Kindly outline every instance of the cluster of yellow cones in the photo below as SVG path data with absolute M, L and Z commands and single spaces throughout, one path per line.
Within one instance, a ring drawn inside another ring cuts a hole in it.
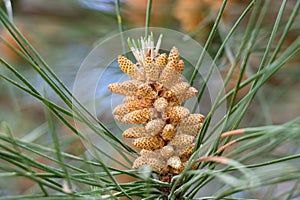
M 122 71 L 128 75 L 131 79 L 122 83 L 113 83 L 108 86 L 112 92 L 125 96 L 124 103 L 116 107 L 113 112 L 115 119 L 123 123 L 130 124 L 140 124 L 139 126 L 131 127 L 123 132 L 123 137 L 133 139 L 133 145 L 141 150 L 140 155 L 134 162 L 132 168 L 138 168 L 143 165 L 149 165 L 156 173 L 166 173 L 179 174 L 184 170 L 189 159 L 194 149 L 194 142 L 202 126 L 204 116 L 200 114 L 190 114 L 189 110 L 181 105 L 184 102 L 198 93 L 197 89 L 191 86 L 181 78 L 181 74 L 184 69 L 184 63 L 181 59 L 177 48 L 173 47 L 169 54 L 159 54 L 157 49 L 149 39 L 148 42 L 144 40 L 143 47 L 139 50 L 132 48 L 133 52 L 138 62 L 135 64 L 124 56 L 118 56 L 118 63 Z

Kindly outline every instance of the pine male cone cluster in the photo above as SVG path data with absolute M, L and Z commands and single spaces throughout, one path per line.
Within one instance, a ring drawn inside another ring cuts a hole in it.
M 122 71 L 128 75 L 131 79 L 122 83 L 113 83 L 108 86 L 111 92 L 126 96 L 124 99 L 124 103 L 116 107 L 113 111 L 115 119 L 126 124 L 141 124 L 138 126 L 132 127 L 124 131 L 122 136 L 126 138 L 132 138 L 134 146 L 140 149 L 140 156 L 134 161 L 133 168 L 138 168 L 143 165 L 149 165 L 156 173 L 166 173 L 179 174 L 184 170 L 189 159 L 193 151 L 195 139 L 201 129 L 204 116 L 200 114 L 190 114 L 189 110 L 181 105 L 188 99 L 198 94 L 197 89 L 191 86 L 180 77 L 184 69 L 184 63 L 181 59 L 177 48 L 173 47 L 168 55 L 158 53 L 158 49 L 150 48 L 144 53 L 133 51 L 138 63 L 135 64 L 124 56 L 118 56 L 118 63 Z

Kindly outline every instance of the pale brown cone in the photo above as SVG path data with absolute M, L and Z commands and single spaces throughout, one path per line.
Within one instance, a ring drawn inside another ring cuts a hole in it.
M 143 109 L 134 111 L 125 115 L 122 120 L 123 123 L 130 124 L 144 124 L 151 120 L 152 118 L 156 117 L 157 113 L 155 109 L 153 108 L 145 108 Z
M 135 95 L 138 88 L 142 83 L 141 81 L 135 80 L 129 80 L 122 83 L 117 83 L 109 84 L 108 88 L 112 91 L 111 92 L 127 96 L 130 96 Z
M 129 111 L 130 112 L 134 111 L 135 110 L 139 110 L 145 108 L 149 108 L 153 106 L 153 101 L 150 99 L 134 97 L 135 98 L 126 99 L 126 102 L 125 101 L 124 99 L 124 101 L 126 104 L 127 108 Z
M 153 63 L 153 59 L 150 57 L 148 56 L 146 57 L 144 62 L 146 63 L 144 64 L 148 64 Z
M 152 157 L 150 158 L 162 159 L 162 157 L 159 152 L 160 151 L 154 151 L 150 150 L 142 149 L 140 152 L 141 155 L 148 158 Z
M 181 75 L 184 70 L 184 61 L 183 60 L 179 60 L 177 67 L 178 74 L 179 72 Z
M 122 136 L 126 138 L 137 138 L 144 137 L 148 135 L 146 132 L 146 131 L 145 127 L 132 127 L 128 129 L 123 132 Z
M 123 56 L 118 56 L 118 63 L 120 67 L 120 69 L 130 77 L 134 79 L 142 80 L 143 79 L 143 75 L 135 64 L 130 61 L 130 60 Z
M 180 169 L 182 165 L 181 159 L 177 156 L 174 156 L 170 157 L 167 161 L 167 165 L 175 169 Z
M 187 125 L 195 125 L 203 122 L 204 118 L 205 118 L 204 115 L 200 114 L 196 113 L 198 114 L 191 114 L 186 118 L 185 118 L 182 120 L 180 125 L 186 126 Z
M 189 87 L 190 87 L 188 83 L 184 82 L 179 82 L 181 83 L 178 83 L 173 86 L 163 94 L 163 96 L 173 102 L 178 102 L 178 105 L 181 101 L 181 100 L 185 94 Z
M 123 122 L 123 117 L 125 116 L 118 115 L 114 115 L 114 119 L 120 122 Z
M 137 93 L 135 93 L 139 96 L 150 99 L 155 99 L 157 97 L 157 93 L 152 89 L 152 87 L 147 84 L 143 84 L 139 86 L 137 90 Z
M 191 98 L 197 95 L 198 94 L 198 90 L 197 89 L 193 87 L 189 87 L 189 88 L 184 95 L 180 96 L 183 98 L 180 99 L 180 103 L 182 103 Z
M 197 136 L 202 127 L 203 124 L 201 123 L 197 123 L 199 124 L 191 125 L 180 125 L 178 129 L 178 132 L 184 134 L 192 135 L 193 136 Z
M 172 157 L 171 156 L 174 154 L 174 150 L 173 146 L 169 145 L 165 146 L 160 150 L 161 155 L 166 158 Z
M 161 148 L 164 146 L 164 142 L 162 138 L 156 136 L 154 137 L 143 137 L 135 139 L 134 138 L 133 144 L 135 147 L 148 150 L 153 150 Z
M 152 170 L 160 173 L 164 173 L 168 171 L 168 169 L 164 160 L 160 160 L 155 158 L 149 158 L 147 159 L 147 163 L 152 169 Z
M 133 163 L 132 169 L 133 168 L 135 169 L 138 168 L 143 165 L 146 165 L 147 163 L 147 158 L 142 156 L 141 156 L 136 159 L 135 160 Z
M 149 82 L 153 82 L 158 81 L 160 73 L 161 73 L 161 67 L 158 65 L 154 63 L 148 63 L 150 64 L 145 64 L 144 71 L 145 69 L 146 79 Z
M 162 112 L 164 112 L 168 105 L 168 102 L 165 98 L 161 97 L 159 98 L 157 98 L 153 104 L 157 111 Z
M 175 150 L 175 154 L 181 157 L 182 161 L 183 159 L 184 161 L 190 157 L 194 150 L 194 145 L 195 145 L 194 143 L 186 146 L 179 146 L 181 147 L 177 146 L 179 147 Z
M 190 135 L 182 134 L 176 134 L 173 139 L 169 141 L 168 145 L 181 146 L 186 146 L 192 144 L 194 141 L 195 137 Z
M 126 104 L 120 104 L 122 105 L 118 105 L 113 111 L 113 114 L 116 115 L 124 116 L 125 115 L 129 113 L 130 111 L 128 108 Z
M 175 107 L 171 107 L 166 110 L 166 114 L 170 121 L 173 125 L 177 125 L 180 124 L 181 120 L 189 116 L 190 113 L 188 109 L 184 107 L 180 106 L 173 106 Z
M 163 128 L 165 124 L 165 121 L 161 119 L 155 119 L 151 121 L 146 124 L 145 129 L 148 134 L 152 136 L 158 135 L 159 133 Z
M 161 137 L 166 141 L 170 140 L 175 136 L 176 132 L 175 128 L 172 124 L 169 124 L 165 125 L 165 126 L 161 134 Z
M 174 60 L 169 62 L 168 62 L 167 66 L 164 68 L 159 78 L 159 82 L 163 84 L 166 88 L 170 88 L 178 79 L 180 75 L 176 70 L 176 66 L 177 64 Z
M 162 54 L 160 54 L 157 58 L 155 62 L 157 65 L 163 66 L 163 67 L 167 65 L 168 61 L 167 55 L 164 53 Z
M 177 48 L 175 47 L 173 47 L 170 52 L 168 58 L 168 62 L 173 61 L 175 61 L 177 64 L 180 58 L 179 52 Z

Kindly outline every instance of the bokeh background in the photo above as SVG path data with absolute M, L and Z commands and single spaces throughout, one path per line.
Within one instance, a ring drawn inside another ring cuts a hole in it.
M 48 63 L 67 86 L 71 89 L 78 69 L 84 59 L 92 49 L 96 45 L 105 38 L 119 32 L 115 10 L 114 0 L 12 0 L 13 7 L 14 21 L 20 30 Z M 279 124 L 288 121 L 300 115 L 300 67 L 300 54 L 281 69 L 260 91 L 254 100 L 240 127 Z M 180 31 L 189 35 L 202 44 L 205 43 L 222 1 L 198 0 L 153 0 L 150 26 L 169 28 Z M 44 145 L 52 145 L 45 120 L 44 108 L 40 102 L 3 81 L 0 79 L 0 123 L 7 123 L 15 136 L 27 141 L 31 141 Z M 121 0 L 121 12 L 124 30 L 145 26 L 147 0 Z M 229 30 L 235 21 L 250 2 L 246 0 L 229 0 L 218 31 L 209 51 L 213 57 L 221 43 L 225 32 Z M 47 87 L 20 58 L 0 43 L 0 55 L 12 63 L 42 91 L 46 91 L 47 95 L 56 102 L 60 103 L 57 97 L 51 91 L 47 92 Z M 21 181 L 16 179 L 6 180 L 0 180 L 0 196 L 28 193 L 33 190 L 33 183 L 25 179 Z M 80 154 L 86 150 L 78 138 L 71 133 L 66 127 L 60 125 L 59 130 L 63 150 L 75 154 Z M 256 71 L 263 52 L 262 48 L 267 42 L 268 37 L 261 33 L 260 37 L 261 45 L 256 45 L 256 53 L 251 58 L 245 77 Z M 266 31 L 271 29 L 281 1 L 272 1 L 272 6 L 268 11 L 263 26 Z M 247 22 L 247 17 L 236 32 L 233 39 L 229 42 L 231 54 L 236 54 L 239 46 L 239 42 L 243 36 Z M 284 45 L 284 49 L 300 35 L 300 18 L 299 13 Z M 225 75 L 232 60 L 229 53 L 224 53 L 217 63 L 221 72 Z M 282 20 L 287 20 L 296 0 L 289 0 Z M 97 96 L 103 103 L 108 99 L 109 91 L 102 88 Z M 112 119 L 111 113 L 106 112 L 107 107 L 103 105 L 100 117 L 108 121 Z M 233 88 L 239 76 L 238 70 L 226 89 L 229 90 Z M 1 36 L 9 40 L 13 41 L 4 29 L 0 27 Z M 238 98 L 242 98 L 248 90 L 246 88 L 239 92 Z M 117 80 L 122 72 L 117 72 L 111 75 Z

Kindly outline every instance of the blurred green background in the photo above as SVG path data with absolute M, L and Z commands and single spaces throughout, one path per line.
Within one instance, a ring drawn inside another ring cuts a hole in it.
M 14 22 L 22 32 L 68 87 L 71 88 L 77 71 L 81 63 L 93 47 L 105 37 L 118 33 L 118 26 L 115 11 L 114 1 L 106 0 L 13 0 L 13 6 Z M 298 55 L 273 77 L 258 94 L 244 120 L 241 127 L 276 124 L 288 121 L 300 115 L 300 89 L 300 59 Z M 153 0 L 150 25 L 172 29 L 187 33 L 202 44 L 204 44 L 222 1 L 200 0 L 196 1 L 188 0 Z M 16 137 L 34 141 L 44 145 L 51 145 L 51 139 L 47 140 L 44 109 L 41 103 L 0 79 L 0 122 L 6 122 Z M 123 18 L 124 30 L 137 27 L 143 27 L 145 23 L 146 0 L 122 0 L 121 5 L 121 14 Z M 249 1 L 229 0 L 218 32 L 209 51 L 213 57 L 216 52 L 223 38 L 222 33 L 230 28 L 246 6 Z M 2 44 L 0 50 L 1 56 L 12 63 L 42 91 L 45 87 L 42 82 L 21 59 Z M 0 191 L 0 195 L 22 194 L 31 188 L 31 183 L 12 180 L 9 187 L 5 181 L 0 181 Z M 79 153 L 84 149 L 77 138 L 62 126 L 59 133 L 63 135 L 63 148 L 66 152 Z M 247 71 L 249 75 L 257 70 L 257 64 L 264 51 L 260 49 L 266 43 L 268 38 L 261 33 L 261 43 L 256 45 L 255 54 L 251 58 Z M 273 24 L 269 24 L 269 19 L 273 21 L 280 5 L 280 1 L 274 1 L 263 23 L 266 30 L 270 30 Z M 244 33 L 245 20 L 238 30 L 230 44 L 231 53 L 236 54 L 239 43 Z M 285 48 L 300 35 L 300 18 L 299 14 L 284 46 Z M 224 53 L 217 63 L 224 75 L 231 61 L 230 54 Z M 288 14 L 297 0 L 290 0 L 284 13 Z M 2 36 L 8 40 L 12 41 L 8 33 L 1 27 L 0 31 Z M 230 81 L 233 81 L 227 90 L 232 89 L 238 77 L 238 75 Z M 50 92 L 49 97 L 59 103 L 58 99 Z M 242 97 L 248 90 L 245 89 L 238 98 Z
M 39 52 L 64 82 L 71 88 L 78 68 L 83 60 L 96 43 L 105 37 L 118 33 L 118 27 L 115 12 L 114 0 L 62 0 L 58 1 L 48 0 L 14 0 L 13 5 L 14 21 L 21 31 Z M 266 123 L 281 123 L 292 119 L 300 114 L 299 94 L 298 89 L 300 85 L 299 61 L 296 57 L 293 62 L 289 62 L 263 89 L 256 99 L 257 103 L 255 107 L 252 107 L 255 117 L 249 119 L 256 125 L 261 125 Z M 198 0 L 200 1 L 182 0 L 173 1 L 167 0 L 158 1 L 153 0 L 150 25 L 173 29 L 187 33 L 203 45 L 206 40 L 213 21 L 222 2 L 218 1 Z M 15 132 L 27 132 L 43 122 L 43 112 L 37 101 L 1 81 L 0 120 L 8 122 Z M 123 18 L 124 30 L 144 26 L 147 0 L 127 0 L 121 2 L 121 14 Z M 222 32 L 232 25 L 249 1 L 230 0 L 228 4 L 221 25 L 224 30 L 220 29 L 209 51 L 213 57 L 222 39 Z M 0 55 L 14 64 L 19 68 L 42 89 L 41 80 L 34 76 L 21 59 L 7 48 L 1 44 Z M 268 12 L 264 24 L 266 30 L 272 25 L 268 23 L 268 18 L 273 20 L 281 2 L 275 1 Z M 300 17 L 297 16 L 296 21 L 285 47 L 299 35 Z M 247 74 L 256 69 L 256 63 L 261 57 L 258 44 L 257 52 L 250 62 Z M 226 67 L 231 60 L 225 52 L 218 64 L 222 72 L 226 73 Z M 235 36 L 237 42 L 243 35 L 244 27 L 240 26 Z M 285 13 L 288 14 L 296 1 L 288 1 Z M 230 45 L 233 52 L 237 50 L 239 44 L 232 41 Z M 11 42 L 10 36 L 1 28 L 1 34 Z M 256 116 L 257 110 L 263 109 L 262 116 Z M 261 35 L 261 42 L 265 44 L 266 38 Z M 232 80 L 232 84 L 229 88 L 234 86 L 235 80 Z M 251 125 L 247 118 L 247 126 Z

